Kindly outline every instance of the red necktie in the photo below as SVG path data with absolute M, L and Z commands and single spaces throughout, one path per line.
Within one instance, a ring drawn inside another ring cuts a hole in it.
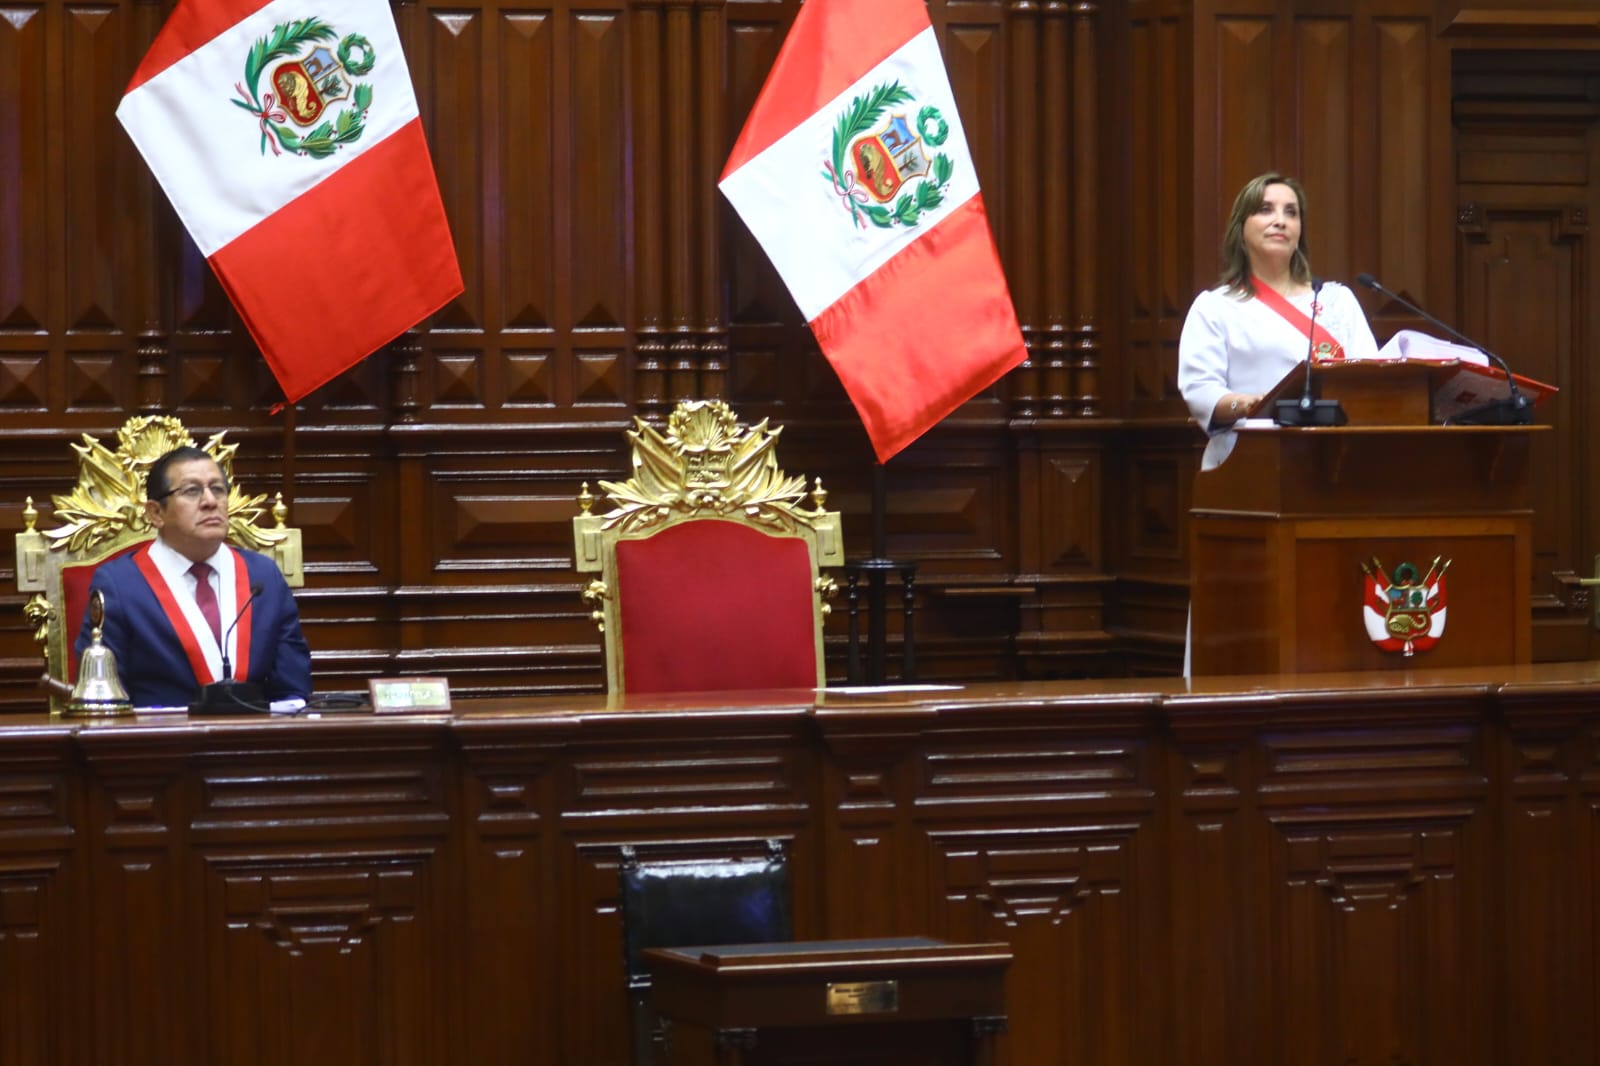
M 213 570 L 207 563 L 201 562 L 193 565 L 189 572 L 196 578 L 197 584 L 195 597 L 202 614 L 209 626 L 215 639 L 220 647 L 221 637 L 220 612 L 215 592 L 209 580 Z

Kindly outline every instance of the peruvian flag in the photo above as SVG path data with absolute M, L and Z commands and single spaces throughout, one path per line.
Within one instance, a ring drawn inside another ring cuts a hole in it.
M 126 90 L 117 115 L 232 300 L 290 402 L 297 401 L 444 305 L 464 289 L 399 36 L 388 4 L 378 0 L 269 0 L 179 0 Z
M 1026 353 L 939 47 L 922 0 L 808 0 L 802 7 L 726 165 L 720 187 L 775 265 L 860 414 L 880 461 L 887 460 L 1026 357 Z

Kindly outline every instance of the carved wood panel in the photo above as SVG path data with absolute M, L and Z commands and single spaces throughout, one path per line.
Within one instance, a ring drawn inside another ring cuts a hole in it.
M 1375 688 L 1355 674 L 1275 693 L 1221 682 L 1190 694 L 1165 681 L 996 685 L 968 690 L 827 697 L 820 705 L 678 699 L 613 706 L 589 696 L 472 704 L 457 718 L 69 725 L 19 720 L 0 731 L 0 953 L 0 1063 L 234 1062 L 627 1063 L 616 864 L 624 843 L 648 859 L 761 855 L 770 837 L 789 847 L 797 937 L 928 935 L 1007 942 L 1014 952 L 1000 1064 L 1093 1061 L 1115 1066 L 1236 1063 L 1240 1046 L 1282 1063 L 1589 1062 L 1595 1044 L 1596 856 L 1600 854 L 1600 734 L 1592 699 L 1600 674 L 1580 664 L 1503 673 L 1468 671 Z
M 202 1056 L 250 1064 L 322 1061 L 425 1064 L 444 1060 L 449 1016 L 437 1008 L 445 994 L 443 886 L 438 883 L 435 856 L 426 851 L 362 849 L 332 857 L 315 854 L 231 855 L 221 851 L 206 855 L 201 880 L 204 987 L 192 991 L 204 999 Z M 243 998 L 229 989 L 255 988 L 257 994 Z
M 1456 62 L 1453 83 L 1458 170 L 1455 201 L 1462 331 L 1504 357 L 1519 373 L 1557 385 L 1562 391 L 1542 404 L 1537 417 L 1554 428 L 1535 442 L 1534 485 L 1536 503 L 1534 537 L 1535 656 L 1548 659 L 1590 655 L 1595 642 L 1586 598 L 1580 594 L 1574 577 L 1590 575 L 1600 542 L 1600 504 L 1584 470 L 1597 445 L 1589 414 L 1597 401 L 1594 367 L 1599 345 L 1590 313 L 1600 291 L 1595 244 L 1589 234 L 1590 219 L 1600 207 L 1600 112 L 1587 93 L 1600 61 L 1587 53 L 1541 58 L 1507 51 L 1462 54 Z

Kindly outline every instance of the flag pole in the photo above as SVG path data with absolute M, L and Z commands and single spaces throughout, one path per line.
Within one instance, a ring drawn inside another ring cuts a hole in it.
M 865 572 L 867 579 L 867 609 L 869 614 L 867 684 L 884 685 L 887 675 L 887 576 L 892 571 L 899 572 L 903 596 L 902 681 L 909 683 L 915 680 L 916 673 L 913 624 L 915 563 L 889 559 L 887 545 L 887 508 L 886 467 L 880 460 L 873 463 L 871 498 L 871 557 L 854 564 L 855 573 Z M 852 666 L 854 666 L 854 641 L 852 635 Z M 855 609 L 852 601 L 852 620 Z

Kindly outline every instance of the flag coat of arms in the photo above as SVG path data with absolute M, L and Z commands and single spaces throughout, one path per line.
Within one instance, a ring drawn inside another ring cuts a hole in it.
M 268 0 L 179 0 L 129 84 L 116 113 L 257 343 L 290 403 L 302 398 L 453 299 L 464 289 L 407 66 L 390 8 L 381 0 Z
M 1022 360 L 1026 354 L 943 60 L 922 0 L 807 0 L 799 13 L 726 165 L 720 187 L 778 270 L 862 418 L 879 459 L 884 462 Z

